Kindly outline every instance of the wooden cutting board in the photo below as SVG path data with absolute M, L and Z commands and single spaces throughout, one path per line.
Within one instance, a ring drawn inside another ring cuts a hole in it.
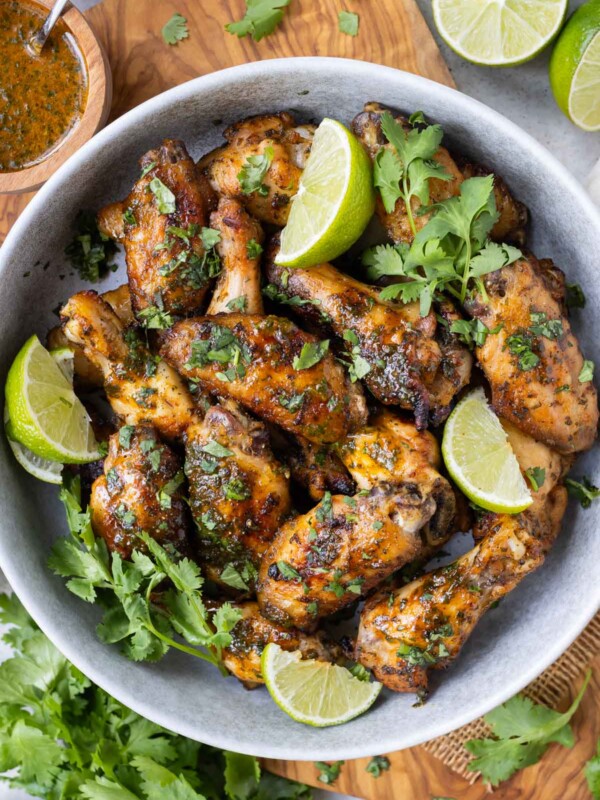
M 248 38 L 240 40 L 224 32 L 223 25 L 243 15 L 243 0 L 104 0 L 86 14 L 104 43 L 113 70 L 114 88 L 112 118 L 170 87 L 206 73 L 255 60 L 287 56 L 316 55 L 354 58 L 390 65 L 453 86 L 452 78 L 414 0 L 303 0 L 293 0 L 284 22 L 275 34 L 256 44 Z M 467 800 L 481 800 L 487 794 L 483 785 L 471 786 L 419 747 L 391 755 L 392 768 L 376 780 L 365 771 L 368 759 L 347 763 L 333 789 L 369 800 L 427 800 L 437 796 Z M 496 796 L 505 800 L 590 800 L 580 768 L 592 754 L 600 731 L 597 709 L 600 698 L 600 663 L 598 659 L 594 679 L 576 719 L 577 744 L 571 752 L 553 746 L 539 765 L 528 769 L 500 789 Z M 177 11 L 188 19 L 190 38 L 174 47 L 165 46 L 160 34 L 161 26 Z M 0 197 L 0 243 L 32 195 Z M 309 762 L 267 762 L 270 769 L 317 786 L 317 769 Z M 356 39 L 342 34 L 337 29 L 337 12 L 343 8 L 361 14 L 360 32 Z

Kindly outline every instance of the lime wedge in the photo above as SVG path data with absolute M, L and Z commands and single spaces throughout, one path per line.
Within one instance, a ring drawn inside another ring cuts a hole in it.
M 316 727 L 324 727 L 342 724 L 362 714 L 371 707 L 383 687 L 380 683 L 361 680 L 353 676 L 349 670 L 330 663 L 309 659 L 303 660 L 299 651 L 283 651 L 279 645 L 273 643 L 266 645 L 261 658 L 261 670 L 269 692 L 279 707 L 295 720 Z
M 71 386 L 73 385 L 74 377 L 74 353 L 69 347 L 62 347 L 49 350 L 50 354 Z
M 282 233 L 280 251 L 276 258 L 278 264 L 293 267 L 308 267 L 334 259 L 346 251 L 362 234 L 374 212 L 375 200 L 370 159 L 359 142 L 345 126 L 334 120 L 325 118 L 316 131 L 308 160 L 301 179 L 298 192 L 293 199 L 287 224 Z
M 522 511 L 532 503 L 532 498 L 506 434 L 498 418 L 489 405 L 482 389 L 476 389 L 461 400 L 448 418 L 443 434 L 442 451 L 445 464 L 451 476 L 462 491 L 471 501 L 484 508 L 495 512 L 513 514 Z
M 448 45 L 461 56 L 472 63 L 491 66 L 512 66 L 531 60 L 552 41 L 560 29 L 567 10 L 568 0 L 433 0 L 434 21 L 441 36 Z
M 55 360 L 34 335 L 25 344 L 17 355 L 9 371 L 5 387 L 6 407 L 9 419 L 9 436 L 43 460 L 65 463 L 84 463 L 96 460 L 100 455 L 87 412 L 74 392 L 72 386 Z
M 600 131 L 600 0 L 592 0 L 578 8 L 570 18 L 560 35 L 552 54 L 549 67 L 550 84 L 557 103 L 563 112 L 577 125 L 587 131 Z

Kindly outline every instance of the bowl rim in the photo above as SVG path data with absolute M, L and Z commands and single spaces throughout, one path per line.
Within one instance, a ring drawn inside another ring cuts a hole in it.
M 34 190 L 40 187 L 79 149 L 90 140 L 106 121 L 110 112 L 112 97 L 112 74 L 110 65 L 103 46 L 95 31 L 82 12 L 73 5 L 69 5 L 60 18 L 74 38 L 85 65 L 87 75 L 88 91 L 86 102 L 80 118 L 71 130 L 49 155 L 38 163 L 24 169 L 11 172 L 0 172 L 0 193 L 21 193 Z M 54 0 L 31 0 L 31 5 L 37 5 L 49 10 L 54 4 Z
M 111 676 L 88 660 L 78 647 L 75 637 L 70 637 L 43 607 L 35 607 L 29 602 L 27 576 L 15 573 L 11 566 L 10 547 L 0 535 L 0 566 L 25 607 L 47 636 L 70 661 L 99 686 L 132 710 L 164 727 L 196 740 L 202 735 L 202 741 L 215 747 L 267 758 L 314 761 L 358 758 L 412 747 L 448 733 L 476 719 L 519 692 L 559 657 L 579 635 L 600 608 L 600 582 L 592 592 L 584 593 L 578 624 L 556 635 L 540 652 L 536 661 L 522 667 L 518 676 L 466 708 L 455 712 L 452 720 L 436 721 L 397 733 L 390 730 L 377 741 L 375 749 L 366 741 L 353 741 L 359 737 L 347 737 L 345 741 L 326 744 L 326 749 L 308 746 L 299 754 L 282 742 L 261 746 L 258 753 L 251 743 L 251 737 L 240 745 L 229 732 L 198 731 L 184 720 L 174 718 L 141 696 L 132 698 L 120 686 L 111 684 Z M 196 78 L 165 91 L 130 110 L 97 134 L 70 158 L 50 179 L 29 204 L 10 231 L 0 254 L 0 276 L 11 260 L 11 252 L 56 185 L 75 175 L 81 163 L 85 163 L 96 149 L 118 137 L 139 117 L 143 118 L 147 112 L 169 107 L 182 98 L 189 98 L 206 88 L 226 90 L 228 84 L 243 74 L 244 78 L 261 77 L 268 66 L 269 77 L 288 72 L 291 65 L 302 69 L 308 80 L 314 75 L 343 70 L 349 78 L 358 73 L 382 84 L 389 78 L 425 90 L 435 103 L 435 96 L 447 98 L 470 114 L 475 113 L 482 122 L 495 125 L 511 139 L 543 160 L 550 176 L 568 184 L 579 193 L 582 206 L 600 234 L 600 213 L 577 179 L 537 140 L 498 112 L 457 90 L 416 75 L 385 66 L 357 60 L 327 57 L 292 57 L 264 60 L 232 67 Z

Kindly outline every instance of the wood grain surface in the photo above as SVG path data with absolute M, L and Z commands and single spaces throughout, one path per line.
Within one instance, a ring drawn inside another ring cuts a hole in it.
M 413 0 L 347 0 L 295 0 L 278 32 L 259 43 L 225 34 L 223 24 L 241 17 L 244 0 L 105 0 L 86 14 L 106 48 L 113 71 L 114 89 L 111 119 L 160 92 L 199 75 L 254 60 L 296 55 L 321 55 L 347 57 L 376 62 L 414 72 L 452 86 L 452 79 Z M 458 800 L 482 800 L 488 793 L 482 783 L 472 786 L 419 747 L 390 755 L 392 769 L 377 779 L 364 771 L 369 759 L 347 762 L 333 789 L 370 800 L 430 800 L 436 796 Z M 600 731 L 600 658 L 594 662 L 594 677 L 575 719 L 576 745 L 571 751 L 553 745 L 538 765 L 528 768 L 495 792 L 499 800 L 589 800 L 581 766 L 593 754 Z M 190 38 L 174 47 L 165 46 L 160 34 L 161 27 L 176 10 L 188 18 Z M 0 242 L 33 195 L 0 196 Z M 311 762 L 266 762 L 274 771 L 327 789 L 317 781 L 317 771 Z M 343 8 L 361 13 L 360 35 L 353 39 L 337 31 L 337 12 Z

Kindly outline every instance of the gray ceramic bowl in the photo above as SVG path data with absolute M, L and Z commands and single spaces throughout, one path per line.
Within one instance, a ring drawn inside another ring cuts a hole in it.
M 545 566 L 484 617 L 453 669 L 432 679 L 433 694 L 423 708 L 413 708 L 414 696 L 384 694 L 370 712 L 345 726 L 321 730 L 299 725 L 282 713 L 263 690 L 248 692 L 233 679 L 224 680 L 216 670 L 174 653 L 157 665 L 135 665 L 96 639 L 97 609 L 78 600 L 45 567 L 51 542 L 66 529 L 56 489 L 31 480 L 16 464 L 0 436 L 2 479 L 0 486 L 0 565 L 24 604 L 53 642 L 87 675 L 121 701 L 152 720 L 192 738 L 240 752 L 286 759 L 351 758 L 406 748 L 445 733 L 476 718 L 520 690 L 563 652 L 599 608 L 600 539 L 596 533 L 600 508 L 570 508 L 563 531 Z M 600 364 L 600 339 L 593 334 L 595 309 L 600 308 L 600 284 L 596 278 L 600 255 L 600 218 L 580 185 L 541 145 L 493 110 L 453 90 L 401 71 L 354 61 L 315 58 L 274 60 L 238 67 L 196 79 L 156 97 L 122 117 L 92 139 L 54 175 L 32 201 L 14 227 L 1 252 L 0 336 L 2 343 L 1 379 L 24 340 L 35 330 L 41 337 L 57 321 L 51 310 L 82 285 L 64 263 L 63 250 L 71 235 L 71 223 L 80 207 L 93 208 L 125 195 L 138 173 L 137 158 L 165 136 L 184 138 L 195 157 L 219 142 L 223 125 L 246 115 L 291 108 L 301 120 L 331 116 L 348 123 L 367 100 L 378 100 L 406 110 L 422 109 L 428 117 L 441 123 L 453 144 L 503 175 L 516 195 L 527 203 L 532 212 L 531 247 L 540 256 L 552 256 L 567 273 L 568 280 L 583 283 L 589 303 L 574 321 L 588 357 Z M 578 461 L 577 472 L 593 475 L 599 462 L 596 450 Z M 123 273 L 109 280 L 103 289 L 123 281 Z

